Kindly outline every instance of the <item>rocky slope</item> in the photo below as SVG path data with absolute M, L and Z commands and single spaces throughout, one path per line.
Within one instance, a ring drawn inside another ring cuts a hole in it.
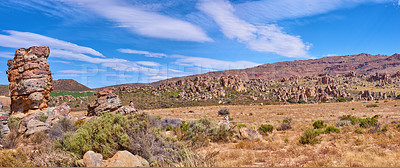
M 391 56 L 385 55 L 373 55 L 365 53 L 342 56 L 336 56 L 326 57 L 318 59 L 300 60 L 281 62 L 260 65 L 252 68 L 233 70 L 209 72 L 204 74 L 173 78 L 148 84 L 152 86 L 158 86 L 162 83 L 165 83 L 169 81 L 174 81 L 183 80 L 187 78 L 194 78 L 200 76 L 214 77 L 231 76 L 237 75 L 241 80 L 258 79 L 263 79 L 267 80 L 274 79 L 279 79 L 293 77 L 301 77 L 325 74 L 332 75 L 344 75 L 352 72 L 359 75 L 365 74 L 366 75 L 372 75 L 376 73 L 384 73 L 393 74 L 400 70 L 400 54 L 395 54 Z M 128 86 L 130 87 L 134 86 L 139 87 L 144 85 L 142 84 L 132 84 L 119 85 L 116 87 L 123 86 Z

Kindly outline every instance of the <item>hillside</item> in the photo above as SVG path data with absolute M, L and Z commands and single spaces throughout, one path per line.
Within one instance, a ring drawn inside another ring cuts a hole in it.
M 83 85 L 72 79 L 61 79 L 53 81 L 53 90 L 56 91 L 87 91 L 91 89 L 89 88 L 84 85 Z
M 351 72 L 355 72 L 355 74 L 362 74 L 371 75 L 377 73 L 386 73 L 393 74 L 400 70 L 400 54 L 395 54 L 391 56 L 385 55 L 373 55 L 365 53 L 355 55 L 337 56 L 326 57 L 318 59 L 300 60 L 281 62 L 260 65 L 256 67 L 244 69 L 221 71 L 210 72 L 203 74 L 173 78 L 156 82 L 150 84 L 148 85 L 157 86 L 168 81 L 176 81 L 188 78 L 193 78 L 199 76 L 218 77 L 230 75 L 238 75 L 240 79 L 244 80 L 255 79 L 263 79 L 267 80 L 272 79 L 279 79 L 291 77 L 300 77 L 324 74 L 333 75 L 340 75 L 347 74 Z M 126 84 L 124 85 L 117 85 L 120 86 L 141 86 L 136 84 Z

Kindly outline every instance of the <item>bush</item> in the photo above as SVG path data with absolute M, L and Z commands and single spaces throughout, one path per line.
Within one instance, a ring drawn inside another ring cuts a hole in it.
M 337 98 L 337 101 L 340 102 L 346 102 L 346 98 L 340 96 L 340 97 Z
M 0 153 L 1 157 L 0 158 L 0 166 L 3 167 L 34 167 L 35 165 L 29 161 L 28 153 L 24 152 L 20 149 L 15 151 L 7 150 L 1 150 Z
M 45 123 L 48 118 L 48 116 L 44 115 L 40 115 L 38 116 L 39 120 L 40 121 Z
M 290 124 L 284 123 L 282 123 L 280 127 L 277 128 L 277 131 L 282 131 L 287 130 L 292 128 Z
M 341 121 L 337 123 L 336 124 L 337 127 L 348 126 L 352 125 L 351 121 L 346 121 L 348 120 L 344 121 Z
M 159 118 L 155 118 L 145 114 L 140 114 L 124 116 L 119 114 L 106 113 L 95 119 L 90 120 L 85 123 L 74 133 L 67 133 L 61 143 L 63 149 L 72 152 L 81 158 L 86 151 L 91 150 L 102 154 L 105 159 L 106 159 L 114 155 L 118 150 L 127 150 L 133 154 L 141 156 L 150 162 L 151 165 L 156 166 L 167 166 L 184 161 L 186 155 L 190 152 L 180 143 L 170 138 L 165 138 L 160 135 L 161 126 L 161 122 Z
M 274 127 L 272 125 L 268 124 L 262 124 L 259 128 L 259 130 L 263 133 L 272 133 Z
M 238 124 L 237 127 L 240 128 L 244 128 L 242 127 L 247 128 L 247 125 L 242 123 L 240 124 Z
M 327 133 L 328 134 L 332 132 L 334 133 L 338 133 L 341 131 L 339 129 L 333 126 L 328 126 L 327 128 L 326 126 L 324 133 Z
M 284 118 L 283 123 L 290 124 L 291 124 L 291 119 L 285 119 Z
M 326 123 L 325 125 L 323 120 L 318 120 L 314 122 L 313 125 L 314 129 L 318 129 L 326 127 Z
M 230 113 L 228 109 L 226 108 L 222 108 L 218 110 L 218 115 L 229 115 Z
M 317 144 L 321 142 L 321 139 L 319 138 L 318 137 L 319 134 L 315 132 L 314 131 L 312 128 L 308 128 L 304 131 L 303 135 L 300 136 L 300 138 L 299 142 L 302 144 Z
M 376 104 L 370 104 L 366 106 L 367 108 L 378 107 L 380 106 Z
M 378 124 L 378 120 L 375 118 L 374 117 L 372 118 L 366 117 L 368 118 L 359 118 L 360 127 L 365 128 L 369 128 L 373 126 L 377 126 Z

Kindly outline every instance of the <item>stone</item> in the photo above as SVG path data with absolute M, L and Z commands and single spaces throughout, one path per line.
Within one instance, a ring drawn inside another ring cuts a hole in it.
M 130 106 L 122 106 L 122 107 L 118 109 L 118 112 L 123 115 L 132 114 L 136 113 L 137 111 L 134 107 Z
M 119 151 L 111 158 L 103 162 L 102 167 L 148 167 L 149 165 L 148 161 L 139 156 L 136 156 L 129 152 L 125 150 L 126 151 Z
M 65 101 L 64 103 L 56 107 L 51 111 L 50 112 L 46 121 L 46 125 L 47 124 L 51 126 L 52 125 L 61 119 L 67 118 L 68 119 L 72 119 L 72 117 L 70 113 L 71 112 L 71 108 L 69 106 Z
M 21 121 L 19 125 L 18 132 L 22 134 L 28 135 L 28 136 L 35 133 L 49 130 L 49 128 L 47 124 L 39 120 L 38 116 L 31 114 L 32 115 L 25 116 Z
M 6 134 L 10 133 L 10 130 L 8 126 L 8 114 L 6 113 L 1 112 L 0 115 L 0 130 L 1 134 Z
M 106 112 L 115 112 L 119 110 L 122 107 L 121 102 L 121 101 L 118 95 L 114 94 L 110 88 L 106 88 L 96 93 L 97 98 L 94 101 L 88 105 L 88 111 L 87 116 L 96 116 L 102 114 Z
M 262 139 L 262 135 L 257 131 L 253 129 L 247 128 L 243 128 L 245 127 L 241 128 L 240 128 L 239 132 L 242 138 L 245 139 L 255 140 L 256 139 Z
M 11 99 L 11 114 L 18 113 L 23 113 L 25 114 L 29 112 L 29 110 L 42 109 L 46 108 L 50 97 L 50 93 L 53 89 L 52 84 L 52 80 L 51 71 L 49 70 L 49 66 L 46 60 L 48 58 L 50 51 L 48 47 L 42 46 L 35 46 L 27 49 L 23 48 L 17 50 L 13 59 L 8 61 L 7 65 L 9 66 L 7 71 L 8 77 L 9 83 L 10 81 L 9 87 Z
M 83 158 L 83 162 L 84 166 L 89 167 L 102 167 L 103 157 L 101 154 L 97 153 L 96 153 L 93 151 L 88 151 L 84 154 Z

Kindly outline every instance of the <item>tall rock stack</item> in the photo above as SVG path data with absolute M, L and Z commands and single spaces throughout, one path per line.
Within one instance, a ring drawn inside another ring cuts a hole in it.
M 7 72 L 8 76 L 8 79 L 10 83 L 9 87 L 11 99 L 11 114 L 19 113 L 20 112 L 26 114 L 30 110 L 41 109 L 46 108 L 50 97 L 50 93 L 53 89 L 52 84 L 52 78 L 47 61 L 50 51 L 48 47 L 44 46 L 35 46 L 27 49 L 23 48 L 17 50 L 13 59 L 8 61 L 9 68 Z

